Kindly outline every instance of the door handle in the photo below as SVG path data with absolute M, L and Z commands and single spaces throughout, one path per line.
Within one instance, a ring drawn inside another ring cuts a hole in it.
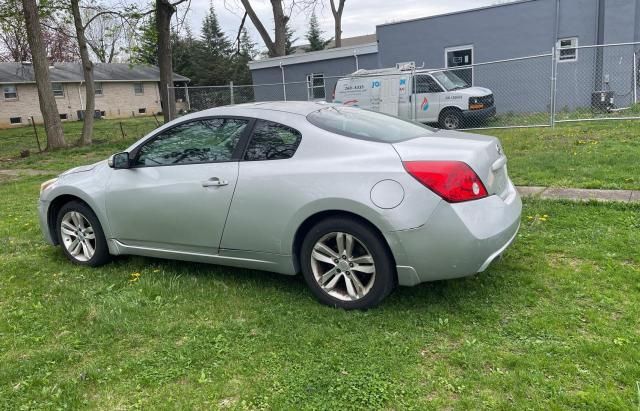
M 225 180 L 222 180 L 217 177 L 213 177 L 208 180 L 202 181 L 202 186 L 205 187 L 214 187 L 225 186 L 229 184 L 229 182 Z

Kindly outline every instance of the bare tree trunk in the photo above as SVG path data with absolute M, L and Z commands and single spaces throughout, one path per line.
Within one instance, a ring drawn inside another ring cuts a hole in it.
M 286 53 L 286 25 L 288 17 L 284 15 L 282 4 L 282 0 L 271 0 L 272 7 L 275 26 L 275 39 L 273 40 L 255 12 L 250 3 L 250 0 L 240 0 L 245 10 L 266 46 L 270 57 L 284 56 Z
M 22 0 L 28 40 L 31 51 L 36 84 L 38 92 L 40 109 L 43 117 L 47 139 L 47 150 L 59 148 L 66 146 L 61 121 L 52 88 L 48 68 L 49 65 L 45 51 L 36 0 Z
M 82 18 L 80 13 L 79 0 L 71 0 L 71 6 L 81 60 L 84 78 L 85 82 L 86 96 L 85 100 L 86 102 L 83 127 L 80 142 L 81 145 L 90 145 L 92 142 L 92 137 L 94 120 L 95 104 L 95 88 L 93 70 L 93 64 L 90 59 L 85 34 L 85 28 L 82 22 Z
M 173 80 L 172 53 L 170 35 L 170 24 L 172 15 L 176 12 L 175 6 L 167 0 L 156 0 L 156 24 L 158 35 L 158 62 L 160 73 L 160 93 L 163 110 L 164 121 L 167 122 L 175 117 L 175 90 L 169 87 L 173 85 Z
M 342 31 L 341 27 L 342 27 L 341 23 L 344 6 L 346 0 L 338 0 L 338 7 L 335 6 L 334 0 L 330 0 L 330 4 L 332 13 L 334 18 L 334 29 L 335 27 L 334 37 L 335 47 L 338 48 L 342 46 L 341 41 Z

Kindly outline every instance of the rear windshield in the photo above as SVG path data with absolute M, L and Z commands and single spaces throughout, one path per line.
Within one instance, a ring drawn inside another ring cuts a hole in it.
M 422 124 L 401 119 L 393 116 L 359 108 L 344 106 L 330 106 L 311 113 L 307 117 L 308 121 L 319 128 L 338 134 L 350 137 L 379 142 L 394 143 L 434 133 L 435 129 Z

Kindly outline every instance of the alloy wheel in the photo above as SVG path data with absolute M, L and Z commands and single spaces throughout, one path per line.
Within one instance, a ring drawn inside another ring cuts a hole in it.
M 365 245 L 357 238 L 350 234 L 342 232 L 332 232 L 319 239 L 314 246 L 311 257 L 312 272 L 317 283 L 323 291 L 333 297 L 343 301 L 356 301 L 366 296 L 374 285 L 376 273 L 374 259 Z
M 96 238 L 94 230 L 87 218 L 82 214 L 76 211 L 68 211 L 63 217 L 61 221 L 60 230 L 63 245 L 70 255 L 78 261 L 85 262 L 91 259 L 95 253 L 96 243 Z

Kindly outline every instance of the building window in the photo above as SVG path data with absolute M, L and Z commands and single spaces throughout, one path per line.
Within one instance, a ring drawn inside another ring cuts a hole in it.
M 564 62 L 577 61 L 578 57 L 578 38 L 576 37 L 569 38 L 559 39 L 557 45 L 558 51 L 558 61 Z
M 466 45 L 468 46 L 450 47 L 445 49 L 445 68 L 456 68 L 450 71 L 454 73 L 468 84 L 473 85 L 473 45 Z M 464 67 L 468 65 L 468 68 L 457 68 L 460 67 Z
M 323 73 L 314 73 L 307 75 L 307 86 L 308 100 L 325 99 L 325 86 L 324 77 Z
M 103 94 L 103 89 L 102 82 L 96 82 L 94 83 L 95 91 L 95 95 L 98 96 L 102 96 Z
M 10 120 L 10 124 L 21 124 L 22 122 L 22 121 L 21 117 L 11 117 Z
M 137 95 L 143 95 L 144 93 L 144 84 L 141 82 L 138 82 L 134 83 L 134 93 Z
M 16 85 L 11 84 L 7 84 L 3 86 L 4 98 L 6 100 L 17 99 L 18 95 L 17 94 L 17 90 Z
M 68 115 L 66 113 L 62 113 L 61 115 L 60 113 L 60 119 L 62 120 L 66 120 L 68 119 Z
M 146 112 L 146 108 L 139 108 L 138 111 L 139 114 L 145 114 Z
M 64 91 L 63 84 L 61 83 L 53 82 L 52 85 L 53 93 L 55 97 L 64 97 Z

